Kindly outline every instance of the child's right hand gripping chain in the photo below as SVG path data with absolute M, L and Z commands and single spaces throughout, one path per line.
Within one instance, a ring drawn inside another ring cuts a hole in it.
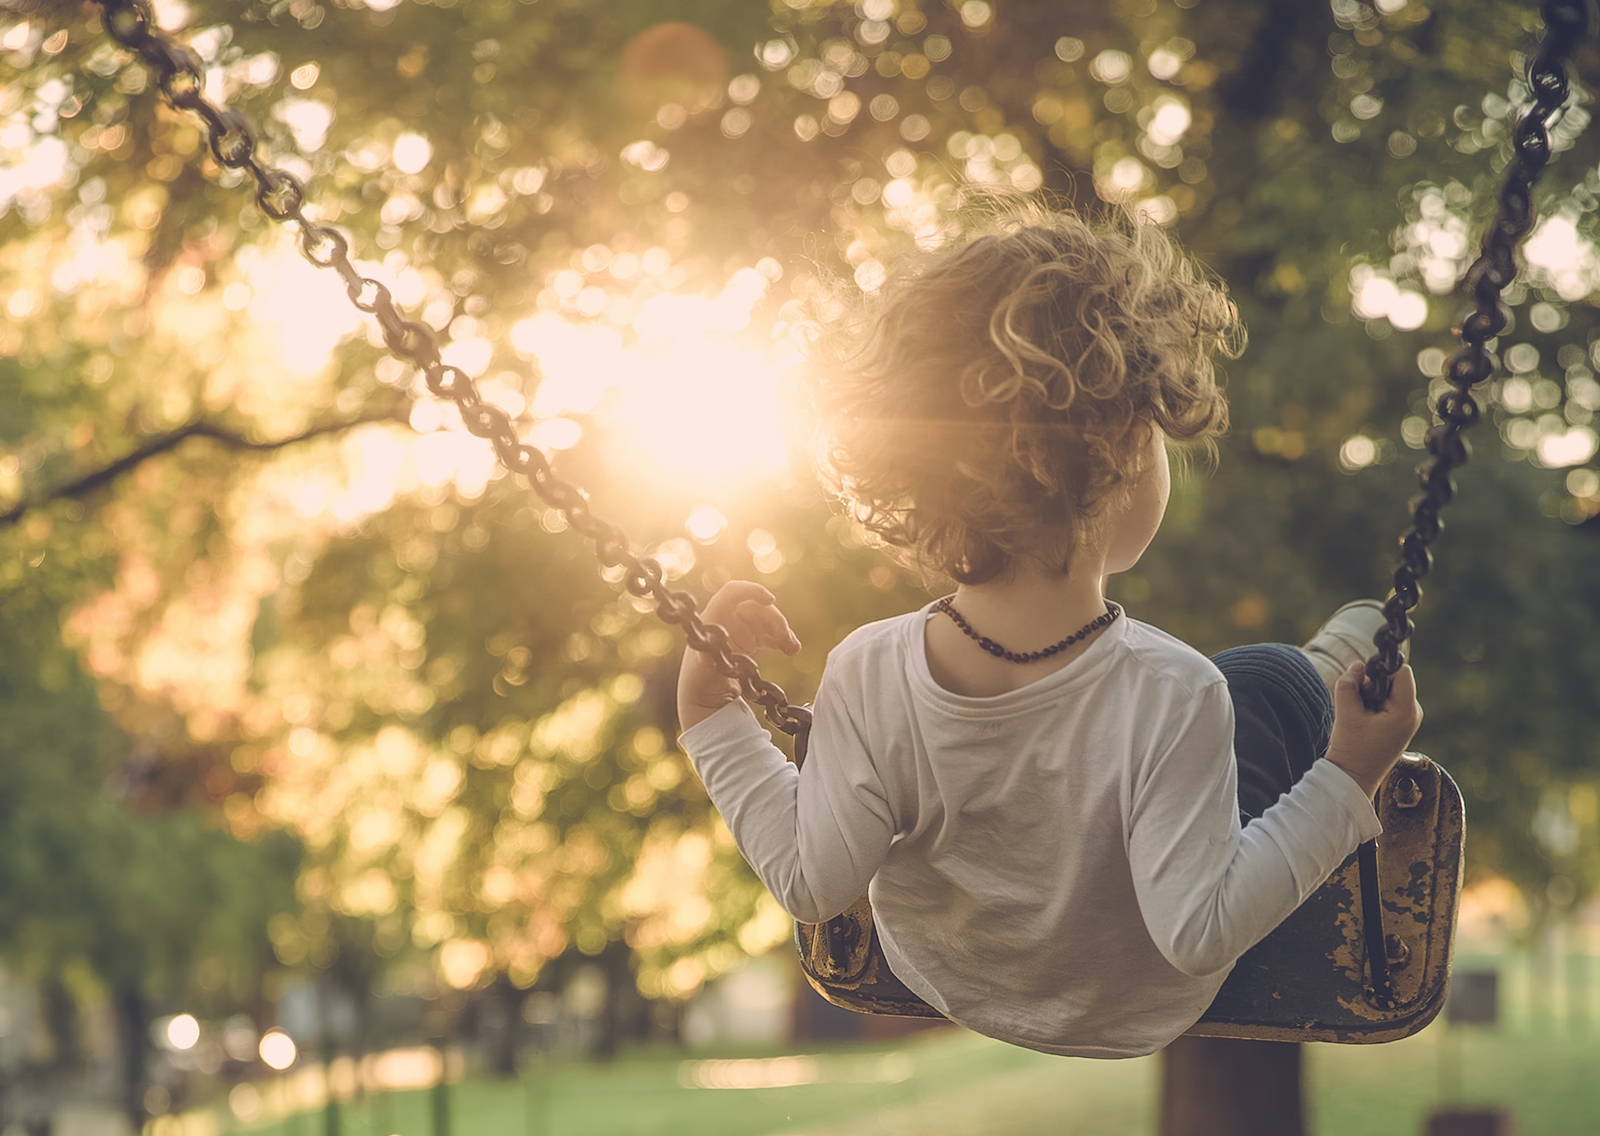
M 1390 699 L 1379 711 L 1369 710 L 1361 698 L 1360 687 L 1365 675 L 1365 662 L 1356 662 L 1339 678 L 1334 691 L 1335 718 L 1326 757 L 1351 776 L 1369 797 L 1373 796 L 1389 771 L 1394 766 L 1417 731 L 1423 718 L 1423 711 L 1417 699 L 1414 675 L 1410 666 L 1403 666 L 1395 675 Z
M 701 614 L 707 622 L 720 624 L 728 631 L 730 648 L 739 653 L 752 654 L 759 649 L 775 649 L 791 656 L 799 652 L 801 645 L 776 603 L 773 594 L 760 585 L 749 581 L 732 581 L 722 586 L 706 605 Z M 687 730 L 741 695 L 738 682 L 718 672 L 710 655 L 691 649 L 686 651 L 680 669 L 678 692 L 680 729 Z

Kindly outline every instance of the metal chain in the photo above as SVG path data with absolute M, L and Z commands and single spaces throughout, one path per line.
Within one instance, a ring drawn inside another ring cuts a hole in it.
M 350 259 L 348 239 L 338 230 L 312 221 L 305 214 L 305 190 L 297 177 L 262 162 L 250 123 L 238 112 L 217 106 L 205 96 L 200 60 L 156 30 L 147 0 L 99 0 L 109 36 L 154 68 L 161 92 L 174 107 L 192 112 L 204 121 L 212 154 L 224 168 L 246 171 L 255 183 L 257 204 L 271 220 L 298 226 L 300 251 L 314 266 L 333 269 L 345 283 L 348 298 L 359 310 L 375 317 L 390 353 L 419 367 L 432 394 L 457 404 L 468 431 L 491 442 L 499 460 L 508 470 L 525 475 L 543 501 L 559 511 L 573 529 L 591 540 L 602 566 L 623 568 L 623 585 L 632 596 L 653 598 L 659 618 L 683 628 L 689 648 L 709 654 L 721 675 L 736 680 L 745 699 L 762 707 L 769 722 L 803 742 L 812 716 L 807 707 L 790 705 L 783 688 L 761 676 L 756 660 L 731 648 L 728 630 L 701 617 L 694 596 L 666 585 L 660 565 L 654 558 L 633 554 L 627 535 L 615 524 L 593 514 L 583 489 L 555 474 L 542 450 L 521 440 L 506 410 L 483 400 L 471 376 L 442 360 L 432 328 L 401 316 L 386 285 L 361 274 Z
M 1411 500 L 1412 526 L 1401 538 L 1401 562 L 1393 573 L 1393 590 L 1383 608 L 1387 624 L 1374 635 L 1375 655 L 1368 661 L 1361 693 L 1368 708 L 1378 709 L 1389 700 L 1395 673 L 1405 664 L 1401 646 L 1414 631 L 1409 614 L 1421 598 L 1420 580 L 1432 570 L 1431 546 L 1443 527 L 1439 512 L 1456 494 L 1452 472 L 1468 461 L 1471 452 L 1463 433 L 1481 418 L 1481 410 L 1472 389 L 1492 376 L 1496 363 L 1487 346 L 1506 326 L 1500 295 L 1518 274 L 1513 252 L 1534 224 L 1532 188 L 1552 155 L 1548 128 L 1568 99 L 1570 87 L 1565 62 L 1587 32 L 1588 10 L 1584 0 L 1546 0 L 1541 11 L 1547 34 L 1527 69 L 1527 84 L 1536 101 L 1520 118 L 1512 134 L 1514 153 L 1500 190 L 1496 215 L 1482 241 L 1481 253 L 1465 275 L 1461 287 L 1475 301 L 1475 309 L 1463 322 L 1459 333 L 1464 345 L 1449 361 L 1445 374 L 1452 386 L 1435 405 L 1440 420 L 1426 435 L 1427 458 L 1417 469 L 1422 492 Z

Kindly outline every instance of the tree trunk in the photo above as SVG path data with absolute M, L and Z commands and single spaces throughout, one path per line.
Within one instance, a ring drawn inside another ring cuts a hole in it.
M 478 1018 L 481 1039 L 487 1051 L 487 1062 L 490 1072 L 496 1077 L 509 1079 L 516 1076 L 521 1028 L 520 1005 L 522 994 L 504 974 L 497 977 L 484 994 Z
M 83 1067 L 82 1027 L 80 1010 L 74 998 L 57 973 L 50 973 L 39 983 L 39 993 L 43 1008 L 45 1021 L 52 1043 L 51 1069 L 57 1078 L 69 1078 Z
M 141 1132 L 148 1118 L 143 1099 L 145 1089 L 146 1059 L 151 1018 L 148 1006 L 142 994 L 135 988 L 121 988 L 113 993 L 121 1063 L 123 1108 L 133 1132 Z
M 1190 1037 L 1179 1037 L 1164 1051 L 1160 1136 L 1304 1136 L 1306 1130 L 1302 1089 L 1301 1048 L 1300 1044 Z

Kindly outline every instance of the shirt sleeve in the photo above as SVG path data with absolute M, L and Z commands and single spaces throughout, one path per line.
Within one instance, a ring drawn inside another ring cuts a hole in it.
M 815 703 L 808 757 L 802 770 L 789 763 L 742 699 L 729 704 L 683 733 L 680 740 L 747 861 L 786 911 L 801 922 L 816 923 L 833 917 L 859 898 L 886 856 L 896 830 L 888 800 L 859 728 L 826 673 Z
M 1323 758 L 1316 761 L 1304 777 L 1261 816 L 1241 827 L 1237 798 L 1237 772 L 1233 748 L 1234 717 L 1225 682 L 1218 681 L 1197 694 L 1187 721 L 1173 732 L 1173 744 L 1157 758 L 1134 791 L 1128 835 L 1130 864 L 1141 913 L 1156 946 L 1172 965 L 1188 975 L 1203 976 L 1223 970 L 1279 924 L 1362 842 L 1382 832 L 1371 803 L 1348 774 Z

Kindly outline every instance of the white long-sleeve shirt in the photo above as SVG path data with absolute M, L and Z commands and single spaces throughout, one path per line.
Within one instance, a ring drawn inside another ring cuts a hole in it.
M 1062 668 L 1018 690 L 992 697 L 963 697 L 939 687 L 928 670 L 923 640 L 930 607 L 854 631 L 831 653 L 818 694 L 808 760 L 799 772 L 786 760 L 742 701 L 726 706 L 682 735 L 684 745 L 746 858 L 782 905 L 801 922 L 820 922 L 842 911 L 869 886 L 875 925 L 888 963 L 906 985 L 952 1019 L 989 1036 L 1045 1052 L 1100 1057 L 1134 1056 L 1158 1050 L 1199 1019 L 1238 957 L 1284 919 L 1362 841 L 1381 831 L 1371 804 L 1349 775 L 1324 759 L 1260 818 L 1241 828 L 1233 747 L 1234 718 L 1225 680 L 1205 656 L 1153 627 L 1123 617 Z

